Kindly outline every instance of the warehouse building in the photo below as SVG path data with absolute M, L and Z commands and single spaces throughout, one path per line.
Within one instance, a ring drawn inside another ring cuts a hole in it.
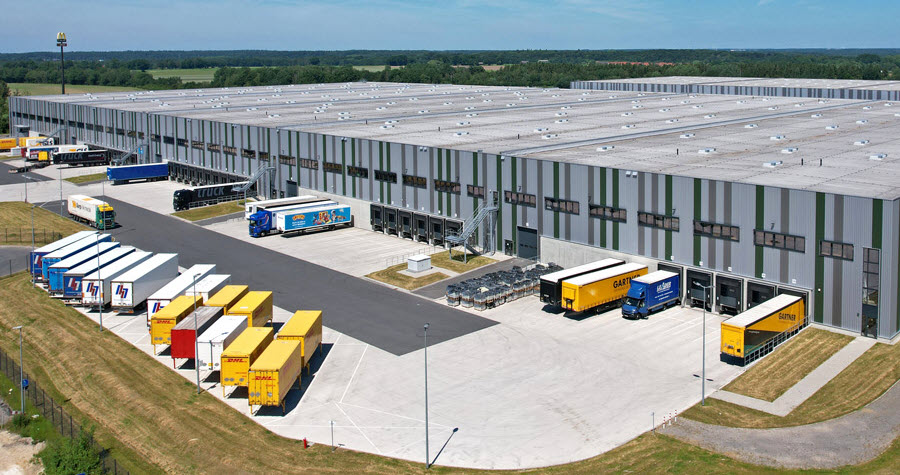
M 10 121 L 43 133 L 58 132 L 73 140 L 126 151 L 138 149 L 141 161 L 170 161 L 173 176 L 182 181 L 206 183 L 251 176 L 263 167 L 275 167 L 261 182 L 270 197 L 310 193 L 332 196 L 352 206 L 357 225 L 439 244 L 458 231 L 486 200 L 497 199 L 496 232 L 479 231 L 480 244 L 503 252 L 571 265 L 602 257 L 620 257 L 679 272 L 685 280 L 685 301 L 736 314 L 778 293 L 795 293 L 807 299 L 811 321 L 881 338 L 894 338 L 900 325 L 898 262 L 900 242 L 900 149 L 896 132 L 900 123 L 900 82 L 678 77 L 573 83 L 573 90 L 381 83 L 327 84 L 10 98 Z

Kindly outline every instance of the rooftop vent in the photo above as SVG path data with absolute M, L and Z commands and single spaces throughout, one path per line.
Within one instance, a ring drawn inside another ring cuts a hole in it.
M 567 123 L 570 121 L 567 119 L 559 119 L 554 122 L 559 124 L 563 123 Z
M 870 141 L 866 139 L 862 139 L 864 140 L 858 140 L 853 143 L 853 144 L 857 146 L 861 146 L 869 144 Z
M 780 141 L 786 139 L 786 136 L 784 135 L 773 135 L 775 136 L 770 136 L 770 140 L 776 141 Z
M 410 101 L 418 101 L 418 98 L 417 97 L 413 97 L 408 100 Z
M 550 97 L 557 98 L 561 96 L 558 94 L 554 94 Z
M 558 138 L 559 135 L 557 134 L 546 134 L 541 136 L 542 139 L 547 140 L 551 139 Z
M 397 103 L 394 101 L 389 101 L 391 102 L 387 102 L 386 105 L 394 105 Z
M 376 110 L 381 111 L 381 110 L 385 110 L 387 108 L 383 106 L 380 106 L 376 108 Z
M 563 106 L 559 108 L 562 110 L 567 110 L 572 108 L 569 106 Z
M 829 125 L 824 128 L 827 130 L 835 130 L 839 128 L 839 126 L 837 125 Z
M 691 102 L 687 100 L 683 100 L 679 103 L 683 104 L 687 104 Z
M 558 112 L 554 114 L 558 117 L 567 116 L 567 113 L 565 112 Z
M 709 119 L 717 117 L 716 116 L 716 114 L 708 114 L 703 117 Z
M 873 160 L 880 161 L 888 157 L 886 153 L 877 153 L 879 154 L 870 155 L 868 159 Z
M 466 117 L 470 118 L 475 117 L 476 117 L 480 114 L 476 113 L 469 113 L 471 114 L 466 114 Z
M 767 109 L 769 110 L 778 110 L 779 107 L 777 106 L 772 106 Z
M 484 98 L 483 103 L 489 103 L 494 101 L 491 99 L 485 99 Z
M 614 145 L 606 145 L 596 148 L 596 151 L 601 152 L 610 151 L 616 148 L 615 147 Z
M 747 124 L 743 127 L 749 129 L 757 128 L 758 126 L 758 124 L 754 123 L 750 123 L 752 124 Z
M 811 114 L 810 118 L 821 118 L 822 116 L 822 114 L 821 113 Z
M 703 108 L 703 105 L 701 104 L 695 104 L 697 105 L 693 105 L 692 108 L 696 109 Z
M 545 132 L 549 130 L 549 128 L 536 128 L 535 127 L 534 132 L 539 133 L 541 132 Z
M 873 108 L 870 106 L 865 106 L 861 109 L 866 110 L 870 110 Z
M 474 98 L 474 96 L 467 96 L 466 99 L 469 100 L 473 100 Z
M 769 161 L 771 162 L 767 162 L 763 163 L 763 167 L 770 168 L 774 168 L 783 165 L 783 161 Z
M 883 104 L 885 105 L 883 106 L 887 107 L 891 107 L 893 104 L 891 102 L 887 102 Z
M 636 104 L 636 103 L 640 103 L 640 100 L 632 100 L 631 103 Z
M 420 114 L 424 114 L 429 113 L 429 110 L 425 109 L 424 110 L 420 110 L 416 113 Z
M 869 120 L 863 119 L 855 121 L 858 124 L 867 124 Z
M 781 150 L 781 153 L 788 154 L 792 154 L 799 151 L 800 150 L 796 147 L 789 147 Z
M 762 101 L 766 102 L 770 101 L 770 98 L 762 98 Z
M 680 138 L 684 139 L 696 137 L 694 133 L 686 133 L 680 135 Z
M 625 117 L 633 115 L 633 113 L 631 112 L 626 112 L 621 114 L 622 117 Z
M 247 108 L 247 111 L 255 111 L 259 109 L 255 107 L 254 107 L 250 108 Z
M 662 96 L 661 101 L 667 101 L 671 99 L 668 97 L 663 97 Z
M 634 109 L 639 109 L 644 107 L 641 105 L 635 105 L 631 107 Z
M 794 106 L 796 107 L 800 107 L 804 106 L 804 103 L 795 103 Z
M 451 105 L 454 103 L 450 102 L 444 102 L 443 105 Z
M 392 125 L 383 125 L 382 124 L 381 129 L 391 129 L 395 127 Z
M 630 129 L 635 127 L 635 125 L 633 124 L 627 124 L 620 127 L 623 129 Z
M 339 116 L 343 116 L 350 115 L 350 112 L 343 111 L 345 112 L 338 112 Z
M 456 125 L 461 126 L 465 126 L 470 125 L 470 122 L 468 121 L 461 121 L 456 123 L 458 124 Z
M 389 125 L 394 124 L 398 122 L 397 120 L 389 120 L 384 122 L 386 124 L 384 125 Z
M 679 122 L 679 119 L 669 119 L 665 122 L 668 123 L 674 123 Z
M 616 95 L 609 95 L 608 97 L 609 99 L 613 99 L 619 97 Z
M 513 107 L 517 105 L 516 103 L 508 103 L 507 102 L 506 107 Z
M 698 150 L 698 154 L 705 155 L 712 154 L 716 152 L 716 148 L 706 148 Z
M 476 107 L 474 106 L 468 106 L 463 109 L 467 111 L 476 109 Z
M 465 131 L 461 131 L 459 132 L 455 132 L 455 135 L 458 136 L 462 136 L 469 135 L 469 132 Z
M 739 100 L 735 102 L 737 103 L 735 104 L 743 104 L 747 102 L 744 100 Z
M 662 108 L 664 109 L 659 109 L 659 112 L 668 112 L 671 110 L 668 108 Z

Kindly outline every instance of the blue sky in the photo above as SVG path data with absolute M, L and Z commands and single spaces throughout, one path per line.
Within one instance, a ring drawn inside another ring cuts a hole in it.
M 417 1 L 395 0 L 366 0 L 307 1 L 295 0 L 184 0 L 175 2 L 154 0 L 40 0 L 25 4 L 29 13 L 9 14 L 9 6 L 0 19 L 0 52 L 48 51 L 54 49 L 56 31 L 66 31 L 70 50 L 252 49 L 293 50 L 374 49 L 569 49 L 690 48 L 819 48 L 900 47 L 900 31 L 896 22 L 900 9 L 899 0 L 839 1 L 787 0 L 673 0 L 601 0 L 497 0 L 489 2 L 470 0 Z M 50 12 L 46 21 L 35 14 L 36 10 Z

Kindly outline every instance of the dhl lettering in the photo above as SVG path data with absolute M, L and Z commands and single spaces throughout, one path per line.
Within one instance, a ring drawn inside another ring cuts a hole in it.
M 227 363 L 242 363 L 246 361 L 244 358 L 228 358 L 224 361 Z
M 778 315 L 778 319 L 781 320 L 792 321 L 796 321 L 797 317 L 796 315 L 787 313 L 779 313 Z
M 163 325 L 170 324 L 174 325 L 175 323 L 175 321 L 171 319 L 156 319 L 157 324 Z
M 276 379 L 272 376 L 254 376 L 254 380 L 261 381 L 265 380 L 266 381 L 273 381 Z

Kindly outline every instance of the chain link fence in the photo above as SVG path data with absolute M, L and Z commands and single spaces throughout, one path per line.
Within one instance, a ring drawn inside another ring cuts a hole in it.
M 30 245 L 34 242 L 36 246 L 56 241 L 64 237 L 61 232 L 45 229 L 34 229 L 34 233 L 32 236 L 32 227 L 5 227 L 0 229 L 0 244 L 7 245 Z
M 26 270 L 28 266 L 28 255 L 24 256 L 0 260 L 0 278 L 5 277 Z
M 74 422 L 73 417 L 69 414 L 44 391 L 37 382 L 32 379 L 28 374 L 24 372 L 24 378 L 30 382 L 25 392 L 25 397 L 40 412 L 42 416 L 51 421 L 53 425 L 61 435 L 71 438 L 77 437 L 82 431 L 80 424 Z M 116 475 L 121 474 L 130 474 L 126 469 L 119 467 L 115 458 L 110 455 L 108 450 L 97 443 L 91 435 L 91 443 L 94 450 L 100 454 L 105 472 Z M 19 376 L 19 366 L 17 361 L 2 350 L 0 350 L 0 369 L 18 388 Z

